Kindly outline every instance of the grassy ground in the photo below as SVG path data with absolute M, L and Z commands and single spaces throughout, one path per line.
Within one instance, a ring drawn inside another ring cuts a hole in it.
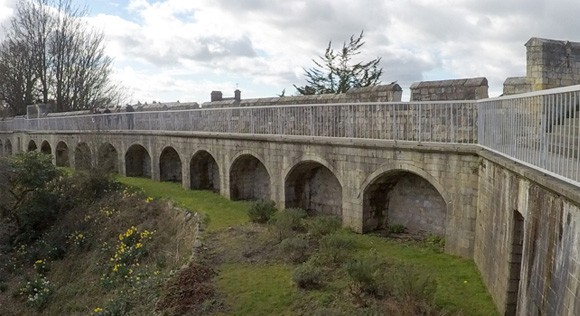
M 293 266 L 280 261 L 273 260 L 265 249 L 273 249 L 276 241 L 258 241 L 260 235 L 259 228 L 254 228 L 250 225 L 245 225 L 240 230 L 239 225 L 248 223 L 246 212 L 249 203 L 229 201 L 216 194 L 209 192 L 185 190 L 177 183 L 160 183 L 145 179 L 119 177 L 119 181 L 126 184 L 139 187 L 149 196 L 170 198 L 181 206 L 209 215 L 209 234 L 213 241 L 209 244 L 220 249 L 215 250 L 228 258 L 222 259 L 217 280 L 218 291 L 224 296 L 225 308 L 222 315 L 279 315 L 312 314 L 311 306 L 325 306 L 336 300 L 340 301 L 346 286 L 345 276 L 337 275 L 324 289 L 306 292 L 298 290 L 291 280 Z M 379 256 L 415 264 L 434 277 L 437 281 L 438 285 L 435 297 L 437 304 L 450 313 L 462 313 L 466 315 L 498 315 L 495 307 L 481 280 L 473 261 L 441 253 L 431 248 L 370 235 L 360 235 L 350 233 L 358 245 L 356 252 L 356 256 L 366 256 L 371 250 Z
M 209 223 L 208 228 L 210 231 L 217 230 L 240 224 L 248 221 L 244 210 L 249 206 L 248 202 L 240 201 L 230 201 L 221 197 L 220 195 L 207 191 L 195 191 L 184 189 L 181 184 L 169 182 L 156 182 L 148 179 L 138 178 L 118 177 L 118 181 L 124 184 L 141 188 L 147 195 L 157 198 L 168 198 L 175 202 L 180 206 L 193 211 L 197 211 L 209 217 Z

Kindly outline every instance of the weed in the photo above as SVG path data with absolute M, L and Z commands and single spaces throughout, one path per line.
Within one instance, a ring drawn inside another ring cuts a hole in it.
M 404 225 L 400 224 L 392 224 L 394 225 L 389 225 L 388 230 L 390 234 L 401 234 L 406 232 L 407 230 L 407 229 Z
M 445 247 L 445 239 L 442 237 L 437 235 L 431 234 L 429 234 L 424 240 L 427 245 L 432 248 L 442 253 Z

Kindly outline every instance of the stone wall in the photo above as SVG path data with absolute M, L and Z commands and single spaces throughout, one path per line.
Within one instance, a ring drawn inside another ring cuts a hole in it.
M 503 90 L 503 95 L 510 95 L 524 93 L 532 91 L 532 86 L 526 77 L 509 77 L 504 81 Z
M 525 45 L 527 49 L 527 77 L 531 84 L 534 91 L 578 84 L 580 84 L 580 43 L 538 38 L 533 37 Z
M 447 80 L 414 82 L 410 87 L 411 93 L 410 101 L 436 101 L 459 100 L 474 100 L 488 98 L 488 83 L 486 78 L 481 77 L 479 78 L 474 78 Z
M 480 178 L 474 259 L 488 288 L 502 315 L 537 315 L 580 315 L 580 246 L 580 195 L 575 187 L 487 152 L 481 152 L 483 159 L 479 169 Z
M 418 176 L 430 183 L 433 188 L 415 190 L 413 197 L 401 189 L 399 197 L 423 201 L 423 213 L 433 205 L 433 212 L 438 213 L 441 208 L 440 200 L 444 200 L 446 252 L 469 258 L 473 257 L 474 228 L 477 197 L 477 174 L 472 172 L 477 164 L 476 147 L 471 145 L 453 145 L 409 144 L 378 140 L 319 138 L 293 136 L 217 134 L 210 133 L 129 131 L 98 134 L 99 144 L 110 143 L 119 154 L 119 169 L 122 174 L 138 168 L 149 168 L 149 172 L 142 172 L 142 176 L 160 180 L 160 158 L 162 150 L 168 147 L 175 148 L 182 160 L 182 183 L 186 188 L 191 185 L 191 161 L 198 151 L 206 151 L 212 155 L 219 167 L 219 188 L 222 195 L 229 198 L 270 198 L 281 208 L 294 205 L 306 205 L 322 213 L 342 214 L 343 225 L 360 232 L 374 230 L 369 224 L 373 219 L 374 210 L 363 199 L 375 184 L 382 185 L 376 180 L 398 171 L 406 177 Z M 61 141 L 67 144 L 74 164 L 74 149 L 82 140 L 95 138 L 94 134 L 81 132 L 37 133 L 28 134 L 18 133 L 9 137 L 0 136 L 3 143 L 9 138 L 21 137 L 24 141 L 49 142 L 53 148 Z M 141 161 L 150 162 L 135 165 L 134 161 L 125 161 L 127 150 L 142 145 L 144 157 L 139 157 Z M 287 195 L 286 190 L 297 186 L 304 188 Z
M 509 95 L 553 88 L 580 84 L 580 42 L 575 42 L 546 39 L 533 37 L 525 44 L 527 53 L 526 62 L 527 60 L 526 77 L 511 77 L 506 79 L 504 86 L 503 95 Z
M 242 99 L 240 100 L 233 98 L 221 101 L 207 102 L 202 104 L 203 108 L 239 107 L 258 106 L 278 106 L 304 104 L 320 104 L 343 103 L 380 102 L 400 102 L 402 95 L 402 89 L 397 83 L 361 88 L 353 88 L 346 93 L 340 94 L 308 95 L 265 98 Z M 215 94 L 216 90 L 211 93 Z

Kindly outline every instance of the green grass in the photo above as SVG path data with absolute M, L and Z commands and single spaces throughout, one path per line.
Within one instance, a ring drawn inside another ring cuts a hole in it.
M 230 305 L 230 309 L 225 314 L 230 315 L 293 315 L 290 309 L 296 296 L 297 291 L 291 279 L 293 267 L 281 264 L 259 264 L 255 265 L 233 264 L 226 264 L 221 266 L 217 282 L 219 287 L 227 296 L 227 300 Z
M 480 275 L 473 261 L 443 253 L 439 253 L 432 249 L 425 247 L 414 246 L 386 239 L 382 237 L 369 235 L 356 235 L 356 239 L 359 246 L 359 256 L 368 255 L 373 249 L 379 257 L 387 257 L 414 264 L 433 276 L 437 281 L 437 291 L 435 297 L 438 305 L 450 311 L 462 310 L 468 315 L 497 315 L 497 310 L 481 279 Z
M 497 315 L 497 310 L 481 279 L 473 261 L 438 252 L 430 248 L 390 240 L 378 236 L 349 233 L 357 244 L 356 256 L 364 256 L 374 252 L 380 257 L 386 257 L 417 265 L 436 279 L 438 286 L 435 296 L 437 304 L 450 313 L 461 311 L 466 315 Z M 279 263 L 260 263 L 251 265 L 240 263 L 228 263 L 219 267 L 218 290 L 226 295 L 225 302 L 230 308 L 226 315 L 290 315 L 295 313 L 296 300 L 319 301 L 313 305 L 320 305 L 320 301 L 329 300 L 338 292 L 343 291 L 347 283 L 345 276 L 339 277 L 326 288 L 319 291 L 312 291 L 305 293 L 298 291 L 291 280 L 293 266 Z M 189 209 L 199 211 L 209 215 L 210 219 L 209 229 L 213 231 L 249 222 L 246 214 L 248 202 L 233 202 L 211 192 L 186 190 L 176 183 L 160 183 L 148 179 L 119 177 L 119 181 L 125 184 L 141 188 L 147 195 L 158 198 L 168 198 Z
M 250 203 L 242 201 L 231 201 L 226 199 L 215 193 L 209 191 L 189 190 L 183 188 L 181 184 L 168 182 L 156 182 L 149 179 L 141 178 L 132 178 L 119 176 L 117 179 L 121 183 L 142 189 L 146 195 L 156 198 L 167 198 L 172 200 L 180 206 L 193 211 L 198 211 L 209 216 L 209 220 L 208 230 L 217 230 L 237 225 L 248 222 L 247 211 Z

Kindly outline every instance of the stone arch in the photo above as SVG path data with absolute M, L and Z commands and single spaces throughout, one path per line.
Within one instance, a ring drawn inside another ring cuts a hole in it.
M 112 144 L 108 143 L 104 143 L 99 146 L 97 154 L 97 169 L 103 171 L 107 173 L 119 173 L 118 162 L 118 153 L 116 149 Z
M 182 162 L 180 157 L 177 151 L 171 146 L 166 146 L 162 151 L 159 158 L 159 169 L 160 181 L 177 182 L 182 182 Z
M 48 141 L 44 140 L 41 144 L 40 150 L 42 154 L 51 155 L 52 153 L 52 149 L 50 143 Z
M 57 143 L 55 150 L 56 166 L 59 167 L 70 167 L 69 150 L 68 145 L 63 141 L 61 141 Z
M 38 148 L 35 141 L 34 140 L 30 140 L 28 144 L 27 151 L 27 152 L 36 151 Z
M 410 166 L 402 167 L 396 168 L 383 167 L 368 178 L 363 185 L 363 231 L 368 231 L 387 228 L 387 225 L 401 224 L 405 226 L 410 233 L 433 234 L 441 236 L 445 236 L 447 214 L 451 204 L 441 185 L 430 175 L 421 169 Z
M 198 150 L 192 157 L 190 161 L 190 173 L 191 189 L 198 190 L 210 190 L 214 192 L 220 192 L 220 180 L 219 167 L 213 156 L 207 150 Z
M 75 149 L 75 157 L 74 161 L 75 165 L 75 169 L 80 170 L 87 170 L 91 169 L 92 165 L 92 159 L 91 150 L 87 143 L 83 142 L 79 142 L 81 143 L 78 143 Z
M 294 163 L 284 178 L 285 208 L 298 207 L 309 211 L 314 214 L 321 214 L 342 216 L 342 185 L 332 167 L 324 160 L 312 157 L 312 159 L 307 159 Z
M 262 161 L 252 154 L 247 153 L 243 153 L 235 157 L 229 169 L 230 197 L 233 200 L 270 200 L 270 174 Z
M 140 177 L 151 178 L 151 158 L 148 152 L 142 145 L 138 144 L 134 144 L 129 147 L 125 155 L 125 164 L 126 176 L 131 177 Z
M 4 153 L 7 157 L 8 156 L 12 155 L 13 151 L 12 145 L 10 140 L 9 139 L 5 141 L 4 148 Z

